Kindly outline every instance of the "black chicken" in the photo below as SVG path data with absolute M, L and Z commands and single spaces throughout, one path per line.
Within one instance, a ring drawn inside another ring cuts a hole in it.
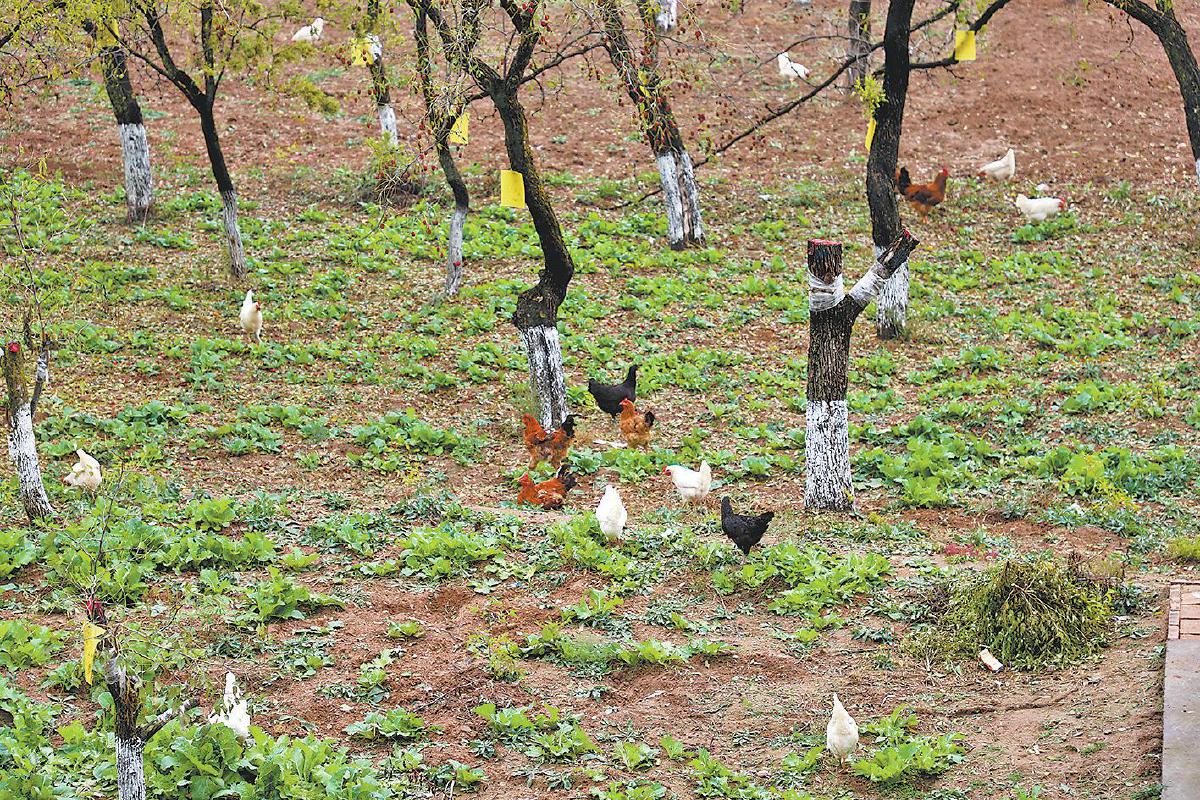
M 638 367 L 635 363 L 629 367 L 625 381 L 619 384 L 602 384 L 593 379 L 589 379 L 588 390 L 593 397 L 599 409 L 614 419 L 620 414 L 622 400 L 627 399 L 632 402 L 636 401 L 636 375 Z
M 732 509 L 730 498 L 726 496 L 722 498 L 721 505 L 722 515 L 721 522 L 723 532 L 738 548 L 744 555 L 748 555 L 751 548 L 759 543 L 767 529 L 774 516 L 774 512 L 768 512 L 755 516 L 747 516 L 734 513 Z

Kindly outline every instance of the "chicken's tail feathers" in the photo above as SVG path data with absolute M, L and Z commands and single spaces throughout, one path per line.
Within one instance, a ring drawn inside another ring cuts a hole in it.
M 700 467 L 699 472 L 703 480 L 707 482 L 711 480 L 712 475 L 710 466 L 707 461 L 702 461 Z
M 897 188 L 902 193 L 906 192 L 911 185 L 911 178 L 907 169 L 907 168 L 903 166 L 898 169 L 897 176 Z
M 656 418 L 654 412 L 649 410 L 644 413 L 644 418 L 648 427 L 652 427 L 654 424 Z

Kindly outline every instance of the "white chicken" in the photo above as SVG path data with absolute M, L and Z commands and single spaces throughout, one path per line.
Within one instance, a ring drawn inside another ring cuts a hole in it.
M 1041 222 L 1056 215 L 1067 207 L 1064 199 L 1055 197 L 1033 198 L 1021 194 L 1016 197 L 1015 204 L 1025 218 L 1033 222 Z
M 248 711 L 247 703 L 236 684 L 236 678 L 232 672 L 227 672 L 223 699 L 219 707 L 214 707 L 214 713 L 208 717 L 209 724 L 222 724 L 234 731 L 237 736 L 243 740 L 251 739 L 250 727 L 251 721 Z
M 858 726 L 843 706 L 835 692 L 833 699 L 833 710 L 827 726 L 826 741 L 827 750 L 841 763 L 845 764 L 851 753 L 857 748 L 859 738 Z
M 325 20 L 320 17 L 316 17 L 310 25 L 302 27 L 295 32 L 291 38 L 291 42 L 300 42 L 315 43 L 319 42 L 322 37 Z
M 94 496 L 102 482 L 102 472 L 99 462 L 93 457 L 81 449 L 76 449 L 78 460 L 71 470 L 63 479 L 64 484 L 83 489 Z
M 792 79 L 798 78 L 802 80 L 807 78 L 809 74 L 809 69 L 801 63 L 792 61 L 787 53 L 780 53 L 777 57 L 777 64 L 780 75 L 787 78 Z
M 260 303 L 255 300 L 252 290 L 247 290 L 239 315 L 239 323 L 244 334 L 253 337 L 257 343 L 261 343 L 261 332 L 263 325 L 263 317 Z
M 984 165 L 979 170 L 979 176 L 1002 182 L 1010 181 L 1016 174 L 1015 151 L 1010 147 L 1004 157 Z
M 711 469 L 707 462 L 703 461 L 698 472 L 679 465 L 664 466 L 663 474 L 670 474 L 677 490 L 684 502 L 693 502 L 704 499 L 710 492 L 712 481 Z
M 607 486 L 595 512 L 596 517 L 601 531 L 609 542 L 617 541 L 620 537 L 627 521 L 628 515 L 618 491 L 613 486 Z

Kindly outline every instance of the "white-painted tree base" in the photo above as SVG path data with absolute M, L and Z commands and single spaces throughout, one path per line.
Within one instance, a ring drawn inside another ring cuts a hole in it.
M 538 419 L 547 430 L 557 428 L 568 414 L 567 400 L 561 348 L 557 327 L 549 326 L 537 326 L 519 330 L 525 345 L 530 372 L 530 382 L 538 407 Z
M 698 190 L 690 157 L 686 151 L 667 151 L 655 157 L 663 191 L 664 207 L 667 218 L 669 246 L 673 249 L 680 249 L 692 243 L 703 241 L 703 233 L 698 196 Z
M 658 30 L 663 33 L 669 32 L 675 29 L 678 23 L 678 11 L 677 0 L 660 0 L 660 10 L 656 15 L 655 20 Z
M 396 115 L 392 104 L 382 104 L 377 106 L 377 111 L 382 137 L 389 145 L 395 145 L 398 140 L 398 132 Z
M 38 459 L 30 404 L 26 402 L 18 408 L 15 414 L 10 415 L 8 437 L 9 456 L 18 478 L 18 487 L 20 501 L 30 520 L 38 519 L 53 515 L 54 511 L 47 496 Z
M 122 124 L 118 125 L 122 148 L 128 216 L 130 220 L 139 221 L 147 218 L 153 206 L 154 199 L 152 171 L 147 133 L 144 124 Z
M 1200 159 L 1197 159 L 1196 164 L 1196 169 L 1197 179 L 1199 183 L 1200 181 Z
M 116 737 L 116 748 L 118 800 L 146 800 L 146 787 L 144 773 L 144 743 L 140 738 L 128 739 Z
M 242 278 L 248 273 L 243 244 L 238 221 L 237 196 L 234 190 L 220 192 L 222 203 L 222 221 L 231 267 L 231 275 L 236 278 Z
M 848 408 L 846 400 L 832 401 L 808 401 L 806 415 L 806 465 L 805 508 L 835 510 L 849 510 L 853 503 L 848 437 Z
M 450 222 L 447 252 L 447 268 L 445 291 L 447 297 L 455 297 L 461 288 L 463 278 L 463 234 L 468 208 L 464 206 L 456 206 Z
M 876 299 L 878 336 L 884 339 L 892 339 L 904 337 L 907 329 L 907 310 L 909 298 L 909 286 L 910 280 L 908 264 L 906 260 L 896 270 L 891 277 L 878 288 L 878 295 Z M 875 250 L 876 260 L 886 249 L 876 245 Z

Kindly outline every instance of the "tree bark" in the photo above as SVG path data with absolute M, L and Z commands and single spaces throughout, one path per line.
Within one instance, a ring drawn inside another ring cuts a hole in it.
M 118 800 L 146 800 L 147 792 L 144 773 L 144 751 L 146 743 L 170 720 L 194 706 L 194 701 L 187 700 L 177 709 L 169 710 L 139 726 L 138 721 L 141 711 L 141 681 L 135 676 L 131 677 L 118 662 L 114 651 L 105 665 L 105 678 L 114 706 L 114 730 L 116 745 Z
M 143 117 L 131 84 L 125 52 L 121 47 L 101 47 L 99 59 L 106 90 L 118 127 L 122 148 L 128 220 L 137 222 L 146 220 L 152 211 L 154 198 L 150 151 Z
M 884 41 L 884 101 L 875 111 L 876 128 L 867 163 L 866 187 L 872 225 L 872 237 L 876 248 L 883 249 L 898 238 L 903 230 L 896 192 L 895 176 L 910 72 L 909 46 L 911 19 L 915 0 L 892 0 L 888 8 Z M 877 303 L 877 330 L 880 338 L 892 339 L 904 336 L 907 329 L 907 312 L 909 289 L 908 265 L 904 262 L 896 270 L 896 276 L 880 294 Z
M 849 510 L 854 502 L 849 456 L 847 391 L 850 340 L 854 322 L 881 287 L 885 287 L 918 243 L 905 231 L 894 243 L 880 254 L 871 268 L 847 294 L 843 288 L 842 244 L 824 240 L 810 240 L 808 244 L 808 278 L 810 286 L 810 337 L 808 355 L 808 381 L 806 391 L 806 467 L 805 508 L 828 510 Z
M 558 219 L 544 186 L 529 143 L 527 116 L 516 95 L 516 88 L 506 83 L 503 89 L 490 95 L 504 124 L 505 142 L 510 168 L 523 175 L 525 199 L 543 251 L 544 264 L 537 284 L 519 295 L 513 321 L 525 343 L 530 370 L 531 386 L 537 399 L 542 424 L 549 429 L 558 428 L 567 413 L 565 378 L 557 330 L 557 311 L 564 299 L 575 268 Z
M 369 44 L 369 52 L 370 60 L 368 64 L 372 87 L 372 95 L 375 102 L 380 125 L 382 138 L 390 145 L 395 145 L 398 140 L 398 133 L 395 113 L 390 96 L 390 86 L 384 61 L 380 28 L 381 8 L 379 0 L 367 0 L 367 29 L 366 37 Z
M 1172 3 L 1167 0 L 1159 0 L 1154 8 L 1139 0 L 1105 0 L 1110 4 L 1146 25 L 1158 38 L 1175 75 L 1183 101 L 1187 130 L 1198 183 L 1200 183 L 1200 67 L 1190 45 L 1186 32 L 1176 17 Z
M 639 56 L 634 53 L 617 0 L 601 0 L 598 5 L 605 33 L 605 46 L 613 65 L 637 111 L 640 123 L 654 156 L 659 174 L 668 226 L 668 244 L 673 250 L 704 243 L 704 235 L 698 192 L 691 160 L 658 71 L 658 53 L 659 19 L 664 11 L 650 0 L 638 0 L 637 5 L 642 25 L 643 47 Z
M 211 102 L 202 101 L 195 107 L 201 119 L 201 127 L 212 171 L 222 202 L 222 222 L 230 264 L 231 275 L 236 279 L 244 278 L 248 272 L 243 243 L 238 222 L 237 193 L 228 170 L 217 132 L 215 118 Z
M 30 394 L 25 377 L 24 350 L 19 342 L 11 342 L 5 346 L 3 357 L 3 369 L 7 390 L 8 444 L 9 456 L 17 474 L 19 499 L 30 522 L 53 516 L 54 512 L 45 488 L 39 461 L 33 424 L 35 400 L 46 380 L 47 372 L 39 357 L 33 398 Z
M 850 0 L 848 12 L 848 57 L 855 59 L 847 71 L 845 88 L 847 95 L 851 94 L 857 85 L 869 73 L 869 63 L 871 20 L 871 0 Z

